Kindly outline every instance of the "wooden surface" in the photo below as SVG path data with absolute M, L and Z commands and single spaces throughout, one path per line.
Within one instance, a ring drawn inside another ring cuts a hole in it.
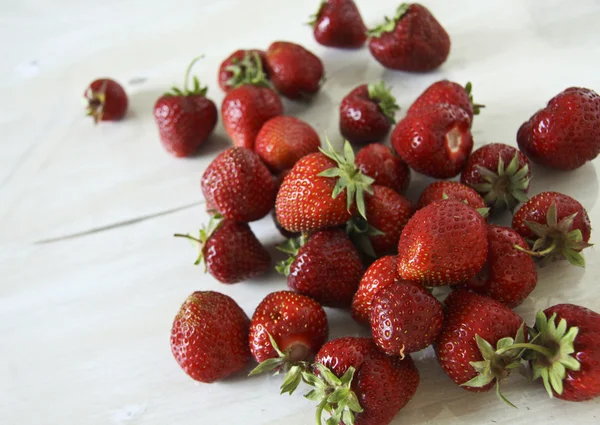
M 180 84 L 187 62 L 202 52 L 207 55 L 194 71 L 210 87 L 209 96 L 219 105 L 223 96 L 215 82 L 218 63 L 239 47 L 265 48 L 276 39 L 297 41 L 317 53 L 325 62 L 327 81 L 312 104 L 285 103 L 287 113 L 303 118 L 340 145 L 336 110 L 342 96 L 357 84 L 382 78 L 392 85 L 403 110 L 431 83 L 442 78 L 473 83 L 476 100 L 488 106 L 473 124 L 476 146 L 493 141 L 514 144 L 517 127 L 556 93 L 574 84 L 600 90 L 600 2 L 581 0 L 576 5 L 561 1 L 425 1 L 449 32 L 453 45 L 449 61 L 436 72 L 420 75 L 385 70 L 369 56 L 368 50 L 340 51 L 317 46 L 305 22 L 319 1 L 115 1 L 33 1 L 4 3 L 0 21 L 1 52 L 0 257 L 0 424 L 7 425 L 104 425 L 307 424 L 313 420 L 312 405 L 299 395 L 278 397 L 279 378 L 245 378 L 243 373 L 216 385 L 196 384 L 181 371 L 170 354 L 169 333 L 174 315 L 189 292 L 204 289 L 220 290 L 236 299 L 249 315 L 266 293 L 285 288 L 285 280 L 274 273 L 253 281 L 225 287 L 192 265 L 194 251 L 184 242 L 170 237 L 175 232 L 193 231 L 206 219 L 198 180 L 211 159 L 230 144 L 221 125 L 195 158 L 181 160 L 170 157 L 161 148 L 151 113 L 154 100 L 173 83 Z M 494 394 L 471 394 L 455 386 L 439 368 L 430 349 L 416 356 L 423 384 L 393 424 L 564 424 L 576 417 L 579 424 L 600 424 L 600 400 L 578 404 L 549 400 L 540 384 L 527 386 L 516 376 L 505 387 L 507 396 L 521 408 L 515 411 L 498 402 Z M 537 309 L 560 302 L 579 303 L 600 312 L 598 249 L 593 247 L 584 253 L 589 267 L 584 271 L 560 262 L 540 271 L 539 287 L 517 311 L 530 321 Z M 107 75 L 123 83 L 130 96 L 130 110 L 124 122 L 95 126 L 83 114 L 80 96 L 90 80 Z M 561 173 L 535 168 L 531 191 L 558 190 L 579 199 L 588 210 L 593 223 L 600 223 L 600 207 L 597 203 L 599 160 L 572 173 Z M 397 1 L 358 1 L 368 27 L 394 12 Z M 332 337 L 365 334 L 345 312 L 329 310 Z M 272 252 L 281 238 L 268 218 L 251 225 Z M 416 198 L 429 179 L 414 175 L 409 197 Z

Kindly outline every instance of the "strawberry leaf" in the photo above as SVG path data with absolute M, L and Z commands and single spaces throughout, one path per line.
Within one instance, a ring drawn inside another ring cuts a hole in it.
M 401 108 L 397 105 L 395 97 L 391 93 L 391 87 L 387 88 L 383 80 L 378 83 L 371 83 L 367 86 L 369 98 L 377 103 L 378 106 L 381 111 L 388 119 L 391 123 L 395 123 L 395 113 Z

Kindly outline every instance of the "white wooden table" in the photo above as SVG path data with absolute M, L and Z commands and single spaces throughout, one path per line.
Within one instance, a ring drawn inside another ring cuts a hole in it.
M 180 84 L 186 64 L 201 52 L 207 56 L 195 69 L 202 82 L 210 85 L 209 96 L 219 105 L 223 97 L 215 81 L 219 62 L 240 46 L 265 48 L 276 39 L 299 41 L 324 60 L 328 80 L 311 106 L 286 102 L 286 111 L 307 121 L 338 143 L 337 103 L 355 84 L 384 78 L 405 110 L 423 89 L 440 78 L 473 82 L 476 100 L 488 106 L 473 124 L 476 145 L 494 141 L 514 144 L 517 127 L 556 93 L 574 84 L 600 90 L 600 4 L 597 0 L 563 1 L 425 1 L 453 38 L 449 61 L 436 72 L 419 76 L 385 70 L 369 56 L 368 50 L 336 51 L 317 45 L 305 23 L 319 1 L 120 1 L 33 1 L 4 3 L 0 20 L 1 53 L 0 158 L 0 425 L 128 424 L 166 425 L 267 424 L 304 425 L 313 421 L 312 405 L 299 395 L 278 397 L 279 378 L 239 376 L 214 385 L 196 384 L 181 371 L 170 354 L 169 333 L 174 314 L 187 295 L 195 290 L 216 289 L 234 297 L 249 315 L 266 293 L 285 288 L 285 280 L 274 273 L 255 281 L 225 287 L 192 265 L 194 253 L 188 244 L 170 237 L 175 231 L 193 231 L 206 219 L 198 180 L 209 161 L 229 144 L 221 124 L 196 158 L 174 160 L 161 148 L 151 113 L 154 100 L 173 83 Z M 548 400 L 541 385 L 526 386 L 516 377 L 506 387 L 506 395 L 521 408 L 515 411 L 496 401 L 495 394 L 472 394 L 454 386 L 438 366 L 430 349 L 416 356 L 422 382 L 416 395 L 393 424 L 453 424 L 524 423 L 563 424 L 576 418 L 579 424 L 600 424 L 600 400 L 579 404 Z M 598 248 L 586 251 L 586 271 L 561 263 L 542 269 L 537 289 L 517 311 L 530 321 L 537 309 L 560 302 L 579 303 L 600 312 Z M 124 122 L 94 126 L 83 114 L 80 96 L 90 80 L 107 75 L 123 82 L 130 96 L 130 110 Z M 569 174 L 534 168 L 533 194 L 546 190 L 562 191 L 582 201 L 594 223 L 600 223 L 598 161 Z M 394 12 L 397 1 L 358 1 L 368 27 Z M 329 310 L 332 337 L 365 334 L 346 313 Z M 251 225 L 271 251 L 281 238 L 268 218 Z M 415 199 L 429 180 L 416 176 L 408 194 Z

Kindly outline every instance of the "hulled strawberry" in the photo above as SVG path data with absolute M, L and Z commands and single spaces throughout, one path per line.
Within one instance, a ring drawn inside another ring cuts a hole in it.
M 587 212 L 579 202 L 569 196 L 556 192 L 543 192 L 534 196 L 517 211 L 513 218 L 512 227 L 532 245 L 531 251 L 524 250 L 535 257 L 543 257 L 545 262 L 565 258 L 572 264 L 576 266 L 585 267 L 585 260 L 579 251 L 592 245 L 588 243 L 591 233 L 591 226 Z
M 228 296 L 217 292 L 208 291 L 202 292 L 198 291 L 191 294 L 182 305 L 174 320 L 171 332 L 171 350 L 176 360 L 183 370 L 193 379 L 201 382 L 210 383 L 224 378 L 244 368 L 251 358 L 250 352 L 247 341 L 250 321 L 244 312 L 234 300 Z
M 408 110 L 407 114 L 418 113 L 420 110 L 436 104 L 451 104 L 459 107 L 467 113 L 471 122 L 473 121 L 473 116 L 479 114 L 484 105 L 474 103 L 472 93 L 472 85 L 469 81 L 465 87 L 448 80 L 441 80 L 428 87 L 415 101 Z
M 356 4 L 353 0 L 323 0 L 320 5 L 316 14 L 311 16 L 311 20 L 309 23 L 313 28 L 314 36 L 317 42 L 325 46 L 343 48 L 357 48 L 362 46 L 365 42 L 367 38 L 366 34 L 367 30 Z
M 482 212 L 486 207 L 485 201 L 481 197 L 475 190 L 463 184 L 453 181 L 435 181 L 426 187 L 421 194 L 417 205 L 417 209 L 420 209 L 436 201 L 447 199 L 454 199 L 465 203 Z
M 403 3 L 397 8 L 395 16 L 391 19 L 386 17 L 384 23 L 369 31 L 369 48 L 373 57 L 385 67 L 399 70 L 415 72 L 424 72 L 432 70 L 444 63 L 450 53 L 450 38 L 445 30 L 426 7 L 415 3 L 411 4 Z
M 385 85 L 384 80 L 377 83 L 364 84 L 357 87 L 344 97 L 340 105 L 340 132 L 348 141 L 358 144 L 364 144 L 382 141 L 389 131 L 391 126 L 395 121 L 395 112 L 400 109 L 396 103 L 396 99 Z
M 362 148 L 356 155 L 355 162 L 359 170 L 365 175 L 374 179 L 373 184 L 389 187 L 402 194 L 406 191 L 410 182 L 410 170 L 407 164 L 397 156 L 394 153 L 389 147 L 379 143 L 372 143 Z
M 435 178 L 449 178 L 458 174 L 463 168 L 473 147 L 473 141 L 470 129 L 470 121 L 467 113 L 457 106 L 446 104 L 437 104 L 422 109 L 418 112 L 407 116 L 394 128 L 391 138 L 392 146 L 403 160 L 416 171 Z
M 219 68 L 218 81 L 222 90 L 226 92 L 232 89 L 247 83 L 252 84 L 252 79 L 257 77 L 253 64 L 248 68 L 247 66 L 257 54 L 261 61 L 262 69 L 266 69 L 265 52 L 257 49 L 251 49 L 249 50 L 237 50 L 227 57 L 221 64 Z
M 95 123 L 102 121 L 116 121 L 122 119 L 126 114 L 128 103 L 128 97 L 122 86 L 114 80 L 106 78 L 102 78 L 93 81 L 86 89 L 84 93 L 84 97 L 86 104 L 86 114 L 93 117 Z

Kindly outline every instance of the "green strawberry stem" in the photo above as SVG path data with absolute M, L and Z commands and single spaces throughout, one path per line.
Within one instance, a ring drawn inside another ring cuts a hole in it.
M 207 226 L 203 225 L 199 232 L 198 237 L 193 236 L 190 234 L 184 234 L 178 233 L 174 234 L 174 237 L 183 238 L 187 239 L 197 244 L 199 249 L 199 253 L 194 265 L 198 265 L 204 260 L 204 256 L 203 249 L 206 243 L 214 233 L 220 226 L 222 222 L 223 216 L 219 213 L 212 215 Z M 205 273 L 206 271 L 206 263 L 205 265 Z
M 322 0 L 316 13 L 313 14 L 309 16 L 310 21 L 306 24 L 314 28 L 322 10 L 326 4 L 326 0 Z
M 359 251 L 363 252 L 369 256 L 374 258 L 378 257 L 371 243 L 370 237 L 384 235 L 385 233 L 372 226 L 361 216 L 355 216 L 346 223 L 346 232 L 349 236 L 355 246 Z
M 472 84 L 471 82 L 467 82 L 465 86 L 465 90 L 471 103 L 473 109 L 473 113 L 474 115 L 478 115 L 480 113 L 480 109 L 485 108 L 485 105 L 481 104 L 474 103 L 472 92 Z
M 535 351 L 549 358 L 553 357 L 553 353 L 548 349 L 542 346 L 530 343 L 517 343 L 497 351 L 497 354 L 501 355 L 507 351 L 515 349 L 526 349 Z
M 374 28 L 367 31 L 367 35 L 371 37 L 380 37 L 383 33 L 394 31 L 397 23 L 405 14 L 408 10 L 411 5 L 407 3 L 403 3 L 399 5 L 393 18 L 391 19 L 386 16 L 384 18 L 384 22 Z
M 542 251 L 532 251 L 522 247 L 518 245 L 514 245 L 514 248 L 520 251 L 536 257 L 543 257 L 553 252 L 556 248 L 556 241 L 552 241 L 551 245 L 549 247 Z
M 287 254 L 288 254 L 288 258 L 285 259 L 276 264 L 275 268 L 277 272 L 286 276 L 290 275 L 290 270 L 291 266 L 295 260 L 301 247 L 305 244 L 309 236 L 303 233 L 300 237 L 296 238 L 291 238 L 276 247 L 276 249 Z
M 204 55 L 200 55 L 192 60 L 188 66 L 185 73 L 183 90 L 182 90 L 175 86 L 172 87 L 170 91 L 165 93 L 164 96 L 206 96 L 208 88 L 206 87 L 201 87 L 199 80 L 195 75 L 193 78 L 193 86 L 191 90 L 188 86 L 192 67 L 194 66 L 196 62 L 204 57 Z
M 232 73 L 233 75 L 225 84 L 230 87 L 235 88 L 248 84 L 265 87 L 269 87 L 268 81 L 263 69 L 261 58 L 257 52 L 246 52 L 241 62 L 234 58 L 233 64 L 226 67 L 226 70 Z
M 395 112 L 401 109 L 397 104 L 395 97 L 391 93 L 391 87 L 386 87 L 385 83 L 382 79 L 379 83 L 369 83 L 367 87 L 368 89 L 369 98 L 376 102 L 384 115 L 386 116 L 391 123 L 395 123 Z

